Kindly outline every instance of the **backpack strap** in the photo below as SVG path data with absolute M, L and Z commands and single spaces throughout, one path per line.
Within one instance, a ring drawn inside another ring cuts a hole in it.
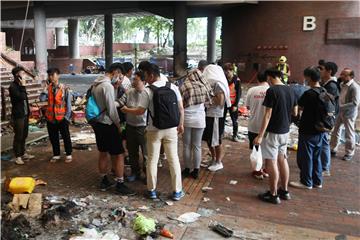
M 171 89 L 171 83 L 168 81 L 167 80 L 165 87 L 166 85 L 166 87 Z

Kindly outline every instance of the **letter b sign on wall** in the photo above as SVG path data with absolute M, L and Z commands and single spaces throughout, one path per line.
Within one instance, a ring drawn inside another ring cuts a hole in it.
M 303 31 L 312 31 L 316 29 L 316 18 L 313 16 L 304 16 L 303 19 Z

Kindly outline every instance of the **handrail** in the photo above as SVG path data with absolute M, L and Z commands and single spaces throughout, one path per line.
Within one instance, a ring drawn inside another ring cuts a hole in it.
M 1 57 L 7 61 L 11 64 L 16 66 L 20 66 L 20 67 L 24 68 L 25 72 L 31 76 L 33 78 L 37 77 L 26 67 L 21 64 L 18 63 L 5 54 L 6 53 L 1 52 Z

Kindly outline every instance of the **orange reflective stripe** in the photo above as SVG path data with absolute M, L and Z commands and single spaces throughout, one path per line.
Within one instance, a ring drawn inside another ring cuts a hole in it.
M 234 104 L 236 99 L 236 94 L 235 83 L 231 83 L 229 86 L 230 94 L 230 98 L 231 104 Z
M 66 112 L 66 109 L 65 104 L 63 98 L 63 88 L 61 85 L 55 97 L 53 93 L 52 84 L 50 84 L 48 90 L 48 105 L 46 113 L 46 117 L 48 121 L 52 121 L 56 120 L 59 121 L 63 120 Z

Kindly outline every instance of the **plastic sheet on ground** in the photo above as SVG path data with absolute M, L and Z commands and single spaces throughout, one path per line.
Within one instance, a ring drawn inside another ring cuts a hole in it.
M 197 213 L 193 212 L 187 212 L 183 214 L 178 217 L 177 220 L 184 223 L 191 223 L 197 221 L 198 219 L 201 215 Z

